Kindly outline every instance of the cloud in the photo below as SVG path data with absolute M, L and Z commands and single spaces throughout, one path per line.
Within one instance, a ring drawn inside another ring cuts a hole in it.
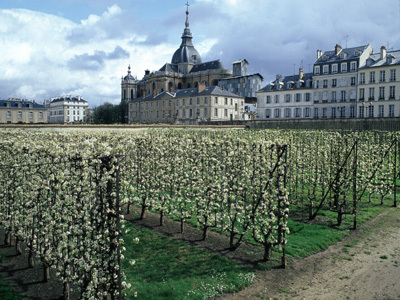
M 90 55 L 91 54 L 85 53 L 80 55 L 76 55 L 66 63 L 71 70 L 90 70 L 97 71 L 101 70 L 104 66 L 107 60 L 114 60 L 118 59 L 129 58 L 129 52 L 128 52 L 119 46 L 117 46 L 113 52 L 107 53 L 103 51 L 94 51 L 94 54 Z

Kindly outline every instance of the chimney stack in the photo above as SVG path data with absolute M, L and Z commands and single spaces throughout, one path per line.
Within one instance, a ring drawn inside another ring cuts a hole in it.
M 198 85 L 198 93 L 203 92 L 206 87 L 205 83 L 204 82 L 200 82 Z
M 382 46 L 381 49 L 380 55 L 380 59 L 384 59 L 385 58 L 387 54 L 387 50 L 385 46 Z
M 303 69 L 301 68 L 299 68 L 299 80 L 302 80 L 304 76 Z
M 335 55 L 337 55 L 342 51 L 342 47 L 340 45 L 336 44 L 335 49 Z
M 321 50 L 317 50 L 317 59 L 319 59 L 322 55 L 322 51 Z

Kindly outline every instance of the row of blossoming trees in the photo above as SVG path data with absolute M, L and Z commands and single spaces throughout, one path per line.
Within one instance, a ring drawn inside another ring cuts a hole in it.
M 102 299 L 108 295 L 116 297 L 121 286 L 120 257 L 119 203 L 138 206 L 143 218 L 149 210 L 159 214 L 161 226 L 166 216 L 180 220 L 182 233 L 188 220 L 201 228 L 205 239 L 210 228 L 216 228 L 226 233 L 229 238 L 229 248 L 235 250 L 246 237 L 264 246 L 264 260 L 268 260 L 273 247 L 281 248 L 284 262 L 284 252 L 288 230 L 289 201 L 307 212 L 309 219 L 314 219 L 323 208 L 337 212 L 339 224 L 344 214 L 353 214 L 356 225 L 357 203 L 369 196 L 379 194 L 382 200 L 393 190 L 396 203 L 396 182 L 399 170 L 398 135 L 386 133 L 356 133 L 285 131 L 245 131 L 229 130 L 213 131 L 191 130 L 159 130 L 143 132 L 139 134 L 123 133 L 72 134 L 13 131 L 0 131 L 0 221 L 6 232 L 6 242 L 15 242 L 17 249 L 21 241 L 25 242 L 30 253 L 30 265 L 34 255 L 42 261 L 47 273 L 50 266 L 56 268 L 63 282 L 66 296 L 72 282 L 78 286 L 82 298 Z

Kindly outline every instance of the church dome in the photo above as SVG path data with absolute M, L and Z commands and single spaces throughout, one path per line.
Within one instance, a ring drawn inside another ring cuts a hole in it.
M 172 58 L 171 63 L 174 64 L 185 63 L 198 64 L 202 63 L 202 60 L 200 55 L 196 49 L 194 47 L 192 43 L 192 38 L 193 38 L 189 28 L 189 20 L 188 18 L 189 12 L 187 8 L 186 13 L 186 17 L 185 28 L 182 37 L 182 42 L 180 46 L 175 52 Z
M 130 81 L 136 80 L 135 79 L 131 74 L 131 70 L 130 70 L 131 68 L 129 64 L 128 69 L 128 73 L 123 79 L 125 82 Z

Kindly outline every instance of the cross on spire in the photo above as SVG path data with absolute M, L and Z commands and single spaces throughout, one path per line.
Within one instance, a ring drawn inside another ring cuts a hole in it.
M 187 0 L 186 7 L 187 5 L 187 12 L 188 14 L 188 10 L 190 5 L 189 6 L 189 1 Z

